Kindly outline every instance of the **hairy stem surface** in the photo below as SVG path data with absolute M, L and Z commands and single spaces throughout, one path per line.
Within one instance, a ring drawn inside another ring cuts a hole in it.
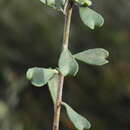
M 59 81 L 57 95 L 56 103 L 54 107 L 54 117 L 53 126 L 53 130 L 59 130 L 60 113 L 61 109 L 62 95 L 64 81 L 64 77 L 60 72 L 59 77 Z M 69 38 L 70 30 L 70 26 L 72 13 L 73 3 L 72 1 L 68 0 L 66 4 L 68 5 L 66 5 L 65 16 L 64 30 L 63 37 L 63 47 L 64 49 L 68 49 Z

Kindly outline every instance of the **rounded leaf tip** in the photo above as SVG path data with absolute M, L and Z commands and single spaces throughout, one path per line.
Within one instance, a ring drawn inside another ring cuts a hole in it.
M 32 79 L 34 70 L 31 68 L 27 70 L 26 75 L 27 79 L 30 80 Z

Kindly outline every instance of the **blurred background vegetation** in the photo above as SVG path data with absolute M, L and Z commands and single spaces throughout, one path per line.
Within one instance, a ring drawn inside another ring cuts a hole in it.
M 47 86 L 40 88 L 32 87 L 25 77 L 26 70 L 30 67 L 36 66 L 45 67 L 53 67 L 57 66 L 58 57 L 61 49 L 63 28 L 64 19 L 61 13 L 58 13 L 49 8 L 47 8 L 38 0 L 0 0 L 0 130 L 51 130 L 53 118 L 53 106 Z M 110 55 L 109 59 L 110 63 L 102 67 L 96 67 L 80 63 L 80 69 L 77 76 L 75 78 L 71 77 L 66 79 L 64 87 L 64 92 L 63 96 L 65 101 L 81 114 L 90 120 L 93 130 L 130 130 L 130 0 L 111 0 L 105 1 L 103 0 L 93 1 L 92 8 L 101 13 L 105 20 L 105 23 L 103 27 L 94 31 L 89 30 L 82 22 L 79 17 L 78 11 L 75 7 L 72 20 L 70 46 L 72 52 L 75 53 L 86 49 L 100 47 L 109 51 Z M 64 113 L 63 112 L 61 120 L 61 126 L 60 130 L 75 130 Z

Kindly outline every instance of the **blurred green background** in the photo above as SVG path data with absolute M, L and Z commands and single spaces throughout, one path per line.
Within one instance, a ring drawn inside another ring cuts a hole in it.
M 49 8 L 47 8 L 38 0 L 0 0 L 0 130 L 51 130 L 53 118 L 53 106 L 47 86 L 40 88 L 32 87 L 25 77 L 26 70 L 30 67 L 36 66 L 41 67 L 53 67 L 57 66 L 58 58 L 59 57 L 62 43 L 62 38 L 64 19 L 61 13 L 58 13 Z M 92 130 L 130 130 L 130 0 L 114 0 L 105 1 L 103 0 L 93 1 L 92 8 L 101 13 L 105 20 L 105 23 L 103 27 L 94 31 L 89 30 L 82 22 L 79 17 L 78 10 L 76 7 L 74 10 L 71 27 L 71 31 L 70 50 L 74 53 L 87 49 L 100 47 L 109 51 L 110 55 L 109 59 L 110 63 L 101 67 L 92 66 L 80 63 L 80 69 L 77 76 L 74 78 L 72 77 L 66 78 L 63 97 L 66 102 L 70 105 L 78 112 L 89 119 L 92 125 Z M 63 112 L 61 119 L 61 123 L 60 130 L 75 130 L 73 126 L 69 121 L 67 117 Z

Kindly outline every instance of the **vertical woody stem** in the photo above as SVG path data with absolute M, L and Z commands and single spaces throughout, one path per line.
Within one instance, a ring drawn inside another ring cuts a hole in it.
M 59 130 L 59 126 L 60 116 L 61 109 L 62 95 L 64 81 L 64 77 L 60 72 L 59 77 L 59 82 L 58 86 L 57 95 L 56 103 L 54 109 L 54 117 L 53 126 L 53 130 Z M 63 49 L 68 49 L 69 40 L 70 28 L 71 19 L 73 6 L 73 2 L 71 0 L 67 0 L 65 12 L 65 21 L 64 26 L 63 41 Z

